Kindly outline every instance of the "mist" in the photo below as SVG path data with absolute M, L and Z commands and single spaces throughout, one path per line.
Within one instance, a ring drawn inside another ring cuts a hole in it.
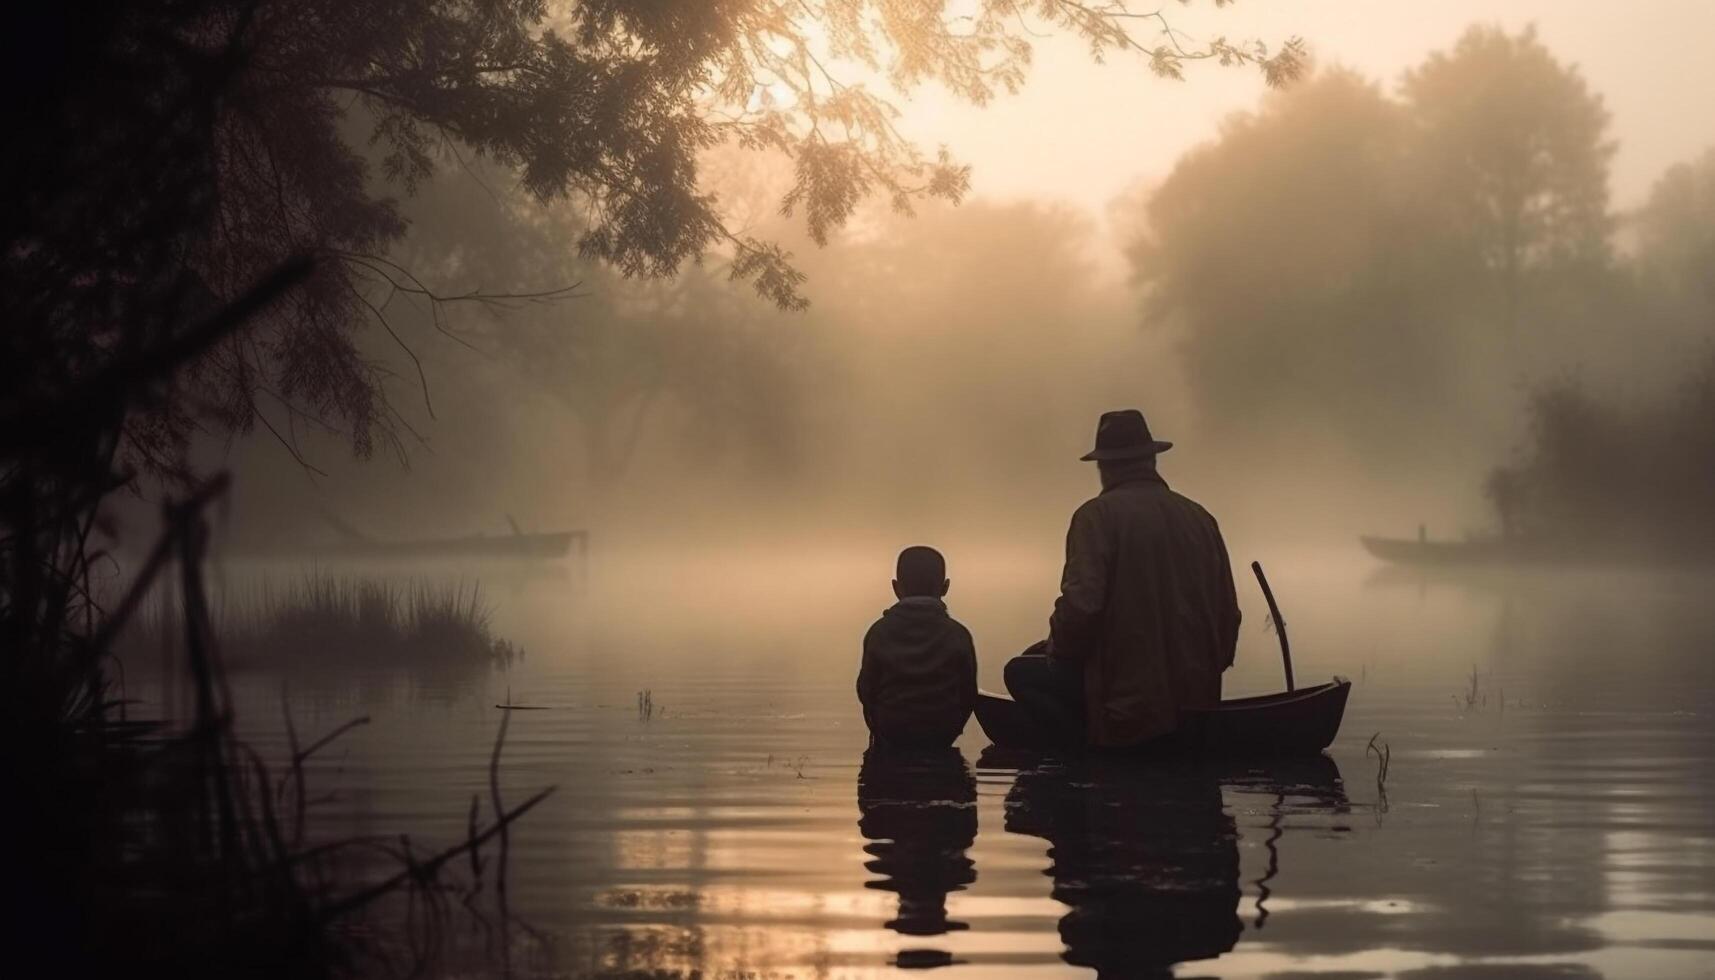
M 1618 414 L 1647 410 L 1704 354 L 1711 307 L 1695 269 L 1715 222 L 1707 202 L 1709 158 L 1667 162 L 1640 206 L 1613 204 L 1611 162 L 1624 147 L 1602 94 L 1533 32 L 1478 26 L 1419 64 L 1379 78 L 1334 63 L 1224 119 L 1215 137 L 1187 147 L 1164 173 L 1140 169 L 1099 214 L 1045 194 L 920 205 L 909 215 L 872 201 L 821 245 L 771 203 L 792 177 L 786 161 L 730 151 L 705 161 L 725 205 L 801 264 L 807 309 L 786 311 L 737 282 L 719 258 L 688 267 L 670 281 L 625 275 L 578 256 L 587 224 L 572 203 L 543 207 L 503 169 L 446 152 L 439 173 L 405 203 L 411 231 L 392 258 L 447 292 L 532 296 L 490 304 L 396 302 L 389 312 L 422 361 L 420 375 L 384 335 L 365 338 L 367 352 L 390 369 L 386 392 L 401 422 L 370 458 L 355 458 L 339 433 L 252 434 L 231 449 L 240 478 L 234 539 L 305 534 L 331 513 L 383 537 L 498 530 L 508 514 L 537 527 L 577 526 L 626 538 L 871 538 L 880 541 L 1007 537 L 1053 550 L 1062 514 L 1094 489 L 1093 473 L 1077 462 L 1101 410 L 1137 405 L 1176 446 L 1162 472 L 1210 505 L 1251 546 L 1349 541 L 1362 531 L 1432 528 L 1453 536 L 1498 528 L 1485 485 L 1493 471 L 1531 459 L 1539 394 L 1573 384 Z
M 928 967 L 964 976 L 1616 976 L 1705 977 L 1715 906 L 1710 720 L 1715 714 L 1715 506 L 1715 77 L 1693 39 L 1715 32 L 1715 7 L 1686 1 L 1627 13 L 1591 3 L 1185 2 L 1150 11 L 1107 0 L 702 0 L 352 4 L 342 0 L 186 0 L 25 10 L 1 37 L 13 92 L 0 223 L 0 777 L 17 789 L 5 922 L 13 961 L 52 957 L 68 975 L 549 977 L 882 976 Z

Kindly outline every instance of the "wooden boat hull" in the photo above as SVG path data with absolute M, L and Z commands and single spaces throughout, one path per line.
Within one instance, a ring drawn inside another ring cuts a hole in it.
M 1182 714 L 1180 728 L 1171 734 L 1124 751 L 1131 754 L 1160 755 L 1201 754 L 1224 756 L 1269 757 L 1316 754 L 1327 748 L 1338 733 L 1350 691 L 1350 682 L 1338 677 L 1327 683 L 1264 696 L 1226 700 L 1211 708 L 1187 710 Z M 1004 696 L 980 691 L 976 712 L 980 727 L 993 743 L 1005 748 L 1028 749 L 1058 749 L 1016 701 Z

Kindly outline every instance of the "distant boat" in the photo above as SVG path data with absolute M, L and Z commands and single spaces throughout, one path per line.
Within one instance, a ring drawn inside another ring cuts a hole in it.
M 1361 545 L 1373 556 L 1384 561 L 1401 564 L 1434 565 L 1471 564 L 1535 560 L 1548 557 L 1544 549 L 1530 546 L 1526 542 L 1497 538 L 1476 538 L 1462 541 L 1360 536 Z
M 1370 555 L 1388 563 L 1425 568 L 1463 568 L 1485 566 L 1548 566 L 1705 567 L 1715 563 L 1715 545 L 1693 535 L 1676 540 L 1646 539 L 1640 536 L 1574 539 L 1523 535 L 1475 537 L 1465 540 L 1433 540 L 1421 535 L 1415 539 L 1360 536 L 1359 541 Z
M 482 535 L 390 541 L 382 540 L 351 540 L 334 543 L 309 551 L 319 556 L 364 559 L 498 558 L 532 560 L 551 560 L 565 557 L 576 540 L 581 551 L 587 550 L 587 531 L 564 531 L 556 532 L 498 535 Z
M 576 543 L 580 557 L 587 557 L 589 533 L 584 530 L 526 533 L 508 516 L 513 533 L 504 534 L 393 540 L 375 538 L 361 532 L 331 515 L 323 514 L 324 519 L 340 533 L 340 540 L 322 543 L 278 545 L 249 552 L 258 557 L 308 557 L 321 559 L 376 560 L 476 559 L 551 560 L 565 557 Z
M 1270 695 L 1226 700 L 1212 707 L 1183 711 L 1178 731 L 1124 751 L 1129 754 L 1166 755 L 1208 755 L 1228 757 L 1271 757 L 1315 754 L 1330 746 L 1340 727 L 1351 686 L 1350 681 L 1337 677 L 1328 683 Z M 1054 747 L 1020 704 L 1005 696 L 980 691 L 975 713 L 981 728 L 993 743 L 1004 748 L 1025 749 Z

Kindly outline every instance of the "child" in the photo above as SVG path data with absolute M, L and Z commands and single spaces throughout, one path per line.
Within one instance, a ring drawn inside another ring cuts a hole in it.
M 898 601 L 865 634 L 857 691 L 873 743 L 889 747 L 941 747 L 950 745 L 961 733 L 977 701 L 977 670 L 973 641 L 967 629 L 949 616 L 943 597 L 949 588 L 943 556 L 933 548 L 913 545 L 900 553 L 893 588 Z

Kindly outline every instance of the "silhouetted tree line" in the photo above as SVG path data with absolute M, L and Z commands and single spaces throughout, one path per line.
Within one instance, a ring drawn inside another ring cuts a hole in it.
M 1227 121 L 1217 139 L 1187 155 L 1138 205 L 1139 235 L 1130 253 L 1149 323 L 1173 330 L 1200 414 L 1213 431 L 1254 446 L 1278 446 L 1299 463 L 1338 444 L 1373 472 L 1421 480 L 1505 450 L 1495 416 L 1534 418 L 1520 462 L 1496 474 L 1489 487 L 1511 530 L 1579 527 L 1661 493 L 1697 510 L 1694 484 L 1668 485 L 1699 466 L 1646 464 L 1636 454 L 1659 442 L 1659 455 L 1710 444 L 1684 441 L 1702 382 L 1693 378 L 1679 402 L 1626 412 L 1589 401 L 1588 386 L 1647 384 L 1681 364 L 1714 322 L 1710 160 L 1671 171 L 1642 212 L 1619 215 L 1610 207 L 1608 113 L 1575 68 L 1558 61 L 1532 32 L 1474 26 L 1454 46 L 1406 72 L 1391 91 L 1342 68 L 1325 70 Z M 1602 488 L 1610 483 L 1634 488 L 1624 495 Z
M 1626 291 L 1609 238 L 1607 113 L 1576 71 L 1557 62 L 1530 31 L 1517 35 L 1475 27 L 1454 46 L 1404 74 L 1394 95 L 1349 70 L 1329 69 L 1226 122 L 1218 139 L 1186 155 L 1144 202 L 1130 259 L 1146 295 L 1146 320 L 1178 329 L 1190 382 L 1210 424 L 1229 434 L 1334 434 L 1374 457 L 1424 453 L 1493 407 L 1492 391 L 1517 382 L 1518 376 Z
M 1655 380 L 1630 397 L 1595 387 L 1574 375 L 1563 376 L 1534 390 L 1529 407 L 1531 431 L 1515 462 L 1493 470 L 1485 487 L 1507 533 L 1589 545 L 1599 550 L 1660 554 L 1706 554 L 1715 544 L 1715 345 L 1715 150 L 1671 169 L 1656 185 L 1647 203 L 1634 218 L 1637 272 L 1649 304 L 1647 315 L 1701 341 L 1700 350 L 1682 360 L 1677 375 Z

